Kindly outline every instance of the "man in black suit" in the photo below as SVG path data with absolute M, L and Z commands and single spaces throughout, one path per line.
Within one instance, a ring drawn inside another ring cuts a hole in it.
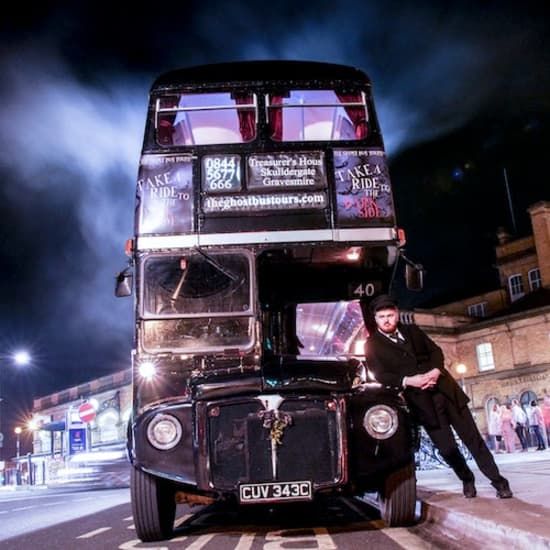
M 423 426 L 443 457 L 463 483 L 464 497 L 471 498 L 476 496 L 474 475 L 457 447 L 451 426 L 470 451 L 482 473 L 490 480 L 500 498 L 511 498 L 512 494 L 508 482 L 500 473 L 492 455 L 484 441 L 467 406 L 469 399 L 445 368 L 442 350 L 417 325 L 404 325 L 400 323 L 397 302 L 387 295 L 380 295 L 372 301 L 367 312 L 363 304 L 363 315 L 373 317 L 374 323 L 365 323 L 372 326 L 366 346 L 367 365 L 381 384 L 402 389 L 406 401 L 416 421 Z

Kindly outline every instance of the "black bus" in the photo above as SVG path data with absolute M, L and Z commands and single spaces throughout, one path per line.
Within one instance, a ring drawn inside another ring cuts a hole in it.
M 137 184 L 134 238 L 127 243 L 131 266 L 118 276 L 117 295 L 128 295 L 135 288 L 135 348 L 133 352 L 133 413 L 129 427 L 128 447 L 132 466 L 131 493 L 136 532 L 143 541 L 159 540 L 172 534 L 176 502 L 206 504 L 222 499 L 244 506 L 312 500 L 320 495 L 378 493 L 382 516 L 390 526 L 410 523 L 414 519 L 416 492 L 414 469 L 414 431 L 399 392 L 370 380 L 363 359 L 366 330 L 362 312 L 372 297 L 387 290 L 403 243 L 396 223 L 388 167 L 368 76 L 353 67 L 315 62 L 265 61 L 196 66 L 161 75 L 152 86 Z

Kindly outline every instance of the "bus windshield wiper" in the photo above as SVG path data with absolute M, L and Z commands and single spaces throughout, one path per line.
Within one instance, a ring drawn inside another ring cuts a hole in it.
M 234 282 L 238 281 L 238 276 L 226 269 L 221 265 L 211 256 L 198 247 L 195 247 L 195 251 L 199 253 L 207 262 L 224 275 Z

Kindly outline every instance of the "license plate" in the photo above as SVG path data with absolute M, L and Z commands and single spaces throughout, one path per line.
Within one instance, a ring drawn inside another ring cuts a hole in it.
M 298 500 L 312 500 L 312 485 L 310 481 L 296 481 L 294 482 L 258 483 L 254 484 L 241 484 L 239 488 L 239 496 L 241 504 L 252 503 Z

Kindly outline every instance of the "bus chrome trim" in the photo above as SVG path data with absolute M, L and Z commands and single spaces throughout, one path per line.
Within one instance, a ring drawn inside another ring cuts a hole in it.
M 222 245 L 257 244 L 296 242 L 302 243 L 309 242 L 320 242 L 332 241 L 336 242 L 359 241 L 375 242 L 384 241 L 392 241 L 398 238 L 394 227 L 379 227 L 375 228 L 333 229 L 254 232 L 224 233 L 183 235 L 137 236 L 137 250 L 181 248 L 190 248 L 199 246 Z

